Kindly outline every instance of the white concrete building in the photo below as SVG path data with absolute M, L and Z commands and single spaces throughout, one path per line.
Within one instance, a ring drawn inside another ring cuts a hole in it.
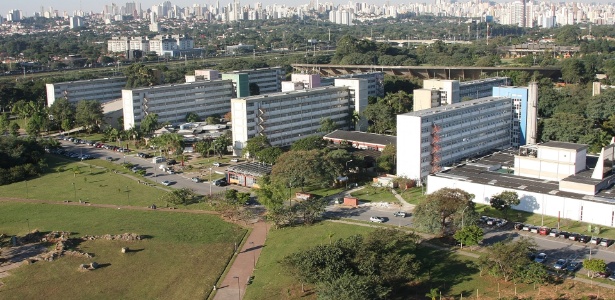
M 281 67 L 273 67 L 269 68 L 263 68 L 242 70 L 230 72 L 226 72 L 222 74 L 237 74 L 244 73 L 248 75 L 248 83 L 250 84 L 254 83 L 254 84 L 258 85 L 260 94 L 276 93 L 282 91 L 282 82 L 284 79 L 286 74 L 284 69 Z
M 47 101 L 47 105 L 50 106 L 54 103 L 56 99 L 65 98 L 71 103 L 76 103 L 82 100 L 95 100 L 102 103 L 113 101 L 122 97 L 122 90 L 125 86 L 127 81 L 126 77 L 114 77 L 112 78 L 107 78 L 97 79 L 46 84 Z
M 421 181 L 425 179 L 428 174 L 440 171 L 442 167 L 449 166 L 466 158 L 479 156 L 495 149 L 502 149 L 511 147 L 511 137 L 513 114 L 512 98 L 504 97 L 488 97 L 469 101 L 397 115 L 397 175 Z
M 493 96 L 492 91 L 493 87 L 506 86 L 510 85 L 511 80 L 507 77 L 494 77 L 490 78 L 462 82 L 455 80 L 429 79 L 423 81 L 423 88 L 414 90 L 414 100 L 413 111 L 444 105 L 448 105 L 460 102 L 465 99 L 476 99 Z
M 354 105 L 351 93 L 352 87 L 338 86 L 340 87 L 322 87 L 318 88 L 232 99 L 231 104 L 234 151 L 235 155 L 242 155 L 241 151 L 244 147 L 247 140 L 258 135 L 266 135 L 273 146 L 287 146 L 300 139 L 315 134 L 319 134 L 320 122 L 323 118 L 329 118 L 337 123 L 340 129 L 348 129 L 352 109 Z M 366 102 L 358 99 L 359 105 Z M 359 92 L 354 96 L 363 94 Z
M 215 80 L 213 81 L 201 81 L 179 84 L 163 85 L 126 90 L 122 90 L 124 121 L 124 128 L 128 129 L 139 125 L 141 121 L 146 115 L 154 113 L 158 115 L 158 120 L 160 123 L 169 122 L 174 124 L 184 122 L 187 114 L 191 112 L 198 114 L 202 119 L 216 114 L 222 116 L 230 111 L 230 103 L 233 93 L 233 86 L 231 80 Z
M 351 128 L 354 128 L 355 131 L 367 131 L 368 123 L 367 119 L 363 115 L 364 110 L 367 108 L 368 102 L 368 80 L 364 79 L 354 78 L 349 78 L 345 79 L 335 79 L 335 86 L 345 86 L 350 88 L 351 108 L 360 118 L 357 124 L 350 124 Z
M 344 74 L 336 76 L 326 77 L 320 78 L 320 82 L 321 86 L 333 86 L 336 79 L 352 78 L 356 78 L 365 79 L 368 81 L 367 91 L 369 96 L 376 97 L 384 97 L 384 72 L 366 72 L 364 73 L 360 73 Z
M 521 201 L 514 209 L 573 220 L 614 227 L 615 215 L 615 175 L 612 170 L 615 153 L 615 144 L 604 147 L 599 157 L 584 156 L 587 146 L 578 144 L 557 142 L 548 142 L 541 145 L 530 147 L 521 147 L 517 152 L 511 153 L 505 151 L 491 154 L 480 159 L 428 176 L 427 193 L 432 193 L 444 187 L 458 188 L 475 195 L 474 202 L 490 206 L 490 197 L 505 191 L 515 191 Z M 510 173 L 510 170 L 521 170 L 520 175 Z M 528 162 L 534 163 L 534 168 Z

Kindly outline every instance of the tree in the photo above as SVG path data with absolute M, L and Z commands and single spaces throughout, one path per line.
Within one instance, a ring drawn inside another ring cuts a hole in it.
M 342 299 L 351 300 L 378 299 L 377 295 L 373 288 L 369 279 L 364 276 L 355 275 L 349 272 L 344 272 L 339 277 L 335 278 L 331 281 L 322 281 L 318 283 L 317 288 L 319 292 L 318 295 L 318 299 L 327 300 L 337 300 Z
M 488 271 L 491 275 L 502 278 L 506 281 L 515 278 L 522 278 L 524 270 L 530 262 L 530 254 L 536 250 L 536 243 L 531 239 L 524 237 L 517 240 L 508 239 L 502 242 L 496 243 L 488 247 L 488 251 L 480 256 L 478 264 L 480 268 Z
M 311 135 L 313 136 L 308 136 L 300 139 L 294 142 L 291 146 L 291 151 L 299 151 L 320 150 L 327 146 L 327 141 L 322 138 L 322 136 L 316 135 Z
M 254 137 L 249 139 L 248 139 L 243 149 L 243 156 L 246 157 L 253 156 L 251 157 L 256 157 L 256 154 L 261 151 L 267 148 L 271 147 L 271 145 L 268 139 L 265 135 L 258 135 Z
M 216 124 L 220 123 L 219 122 L 219 117 L 214 116 L 210 116 L 206 118 L 206 123 L 211 125 Z
M 543 284 L 547 281 L 549 274 L 545 265 L 540 263 L 534 262 L 530 262 L 526 267 L 521 269 L 520 276 L 520 280 L 527 284 Z
M 154 114 L 147 114 L 143 119 L 140 124 L 140 128 L 142 132 L 146 134 L 150 134 L 159 128 L 158 118 L 158 114 L 152 113 Z
M 257 83 L 253 82 L 249 83 L 249 90 L 250 96 L 260 95 L 260 88 Z
M 589 98 L 586 109 L 586 113 L 587 117 L 600 122 L 606 121 L 609 117 L 615 114 L 615 91 L 611 89 L 608 89 L 598 95 Z
M 103 121 L 104 117 L 103 110 L 101 105 L 98 101 L 92 100 L 82 100 L 77 103 L 75 119 L 77 126 L 83 126 L 90 134 L 94 128 L 99 128 Z
M 53 118 L 54 122 L 58 125 L 64 130 L 67 131 L 71 129 L 75 119 L 75 115 L 76 111 L 75 108 L 66 98 L 62 97 L 54 101 L 54 102 L 49 108 L 49 113 Z M 67 129 L 65 128 L 67 125 L 71 127 Z
M 512 206 L 520 205 L 520 200 L 517 193 L 513 191 L 504 191 L 499 194 L 494 195 L 490 198 L 490 202 L 491 206 L 497 210 L 503 211 L 506 216 L 509 210 Z
M 12 136 L 0 136 L 0 185 L 7 184 L 20 181 L 30 177 L 40 175 L 45 165 L 44 156 L 45 158 L 45 152 L 41 143 L 33 139 L 23 139 Z
M 283 150 L 277 147 L 268 147 L 256 153 L 256 157 L 257 157 L 259 161 L 273 165 L 276 162 L 280 155 L 284 154 Z
M 554 116 L 541 122 L 542 127 L 542 131 L 540 136 L 542 141 L 557 141 L 577 143 L 579 142 L 581 138 L 591 132 L 592 125 L 592 121 L 575 114 L 558 112 L 554 114 Z
M 201 119 L 200 118 L 197 113 L 193 112 L 188 112 L 186 115 L 186 122 L 200 122 Z
M 12 123 L 9 127 L 9 132 L 12 136 L 16 137 L 20 135 L 19 134 L 20 126 L 16 123 Z
M 9 131 L 10 121 L 8 115 L 8 113 L 0 113 L 0 135 L 4 135 L 5 133 Z
M 460 227 L 461 219 L 464 218 L 468 224 L 472 224 L 472 221 L 476 219 L 476 213 L 474 209 L 475 206 L 472 200 L 475 196 L 460 189 L 443 188 L 423 198 L 425 199 L 417 205 L 414 212 L 415 218 L 415 226 L 421 231 L 436 234 L 436 233 L 443 234 L 448 230 L 448 232 L 455 232 L 458 227 Z
M 195 151 L 202 155 L 203 157 L 207 157 L 209 156 L 209 152 L 212 150 L 213 140 L 209 139 L 204 139 L 200 141 L 199 141 L 194 144 L 194 147 Z
M 256 190 L 256 195 L 257 193 L 259 203 L 265 206 L 270 211 L 276 208 L 283 206 L 284 201 L 288 199 L 287 189 L 280 184 L 272 183 L 269 176 L 263 176 L 259 181 L 259 189 Z
M 153 70 L 147 67 L 141 63 L 135 63 L 126 68 L 124 72 L 127 78 L 126 88 L 132 88 L 157 85 L 157 80 Z
M 583 63 L 581 60 L 574 58 L 565 59 L 562 63 L 561 71 L 562 73 L 562 79 L 567 83 L 581 83 L 585 71 Z
M 231 144 L 231 139 L 228 135 L 224 134 L 218 137 L 213 141 L 212 148 L 214 152 L 218 154 L 220 158 L 222 157 L 223 153 L 226 153 L 228 148 Z
M 392 173 L 396 173 L 394 172 L 396 165 L 396 146 L 392 144 L 385 146 L 384 150 L 382 152 L 381 156 L 377 158 L 377 165 L 379 169 L 385 171 L 383 172 Z
M 375 133 L 382 134 L 390 132 L 395 132 L 396 128 L 395 127 L 396 123 L 395 116 L 393 109 L 389 106 L 383 101 L 378 101 L 377 103 L 373 104 L 367 106 L 363 113 L 363 117 L 367 119 L 369 123 L 368 131 Z
M 596 273 L 603 272 L 605 271 L 607 266 L 606 265 L 605 261 L 601 259 L 591 258 L 593 259 L 584 259 L 583 264 L 583 268 L 584 268 L 588 270 L 588 276 L 594 277 Z
M 322 154 L 316 150 L 308 151 L 290 151 L 281 155 L 272 169 L 271 176 L 273 181 L 282 184 L 283 186 L 302 187 L 313 185 L 322 187 L 332 183 L 337 174 L 327 166 L 329 164 L 322 159 Z
M 31 102 L 23 100 L 20 100 L 14 103 L 11 112 L 17 114 L 21 119 L 25 119 L 24 120 L 27 125 L 28 118 L 37 110 L 34 102 Z
M 174 205 L 183 205 L 185 206 L 194 203 L 198 202 L 198 198 L 194 191 L 190 189 L 186 188 L 182 188 L 180 189 L 176 189 L 163 195 L 161 198 L 161 200 Z
M 482 229 L 476 225 L 469 225 L 471 226 L 466 226 L 462 228 L 455 232 L 454 237 L 457 241 L 461 243 L 462 247 L 464 245 L 469 246 L 478 245 L 483 238 L 484 233 Z
M 296 210 L 297 212 L 303 220 L 304 225 L 310 225 L 314 223 L 316 219 L 322 215 L 325 211 L 327 204 L 326 199 L 322 198 L 311 198 L 298 203 Z
M 322 118 L 320 121 L 320 125 L 319 132 L 326 134 L 327 134 L 334 131 L 338 129 L 338 127 L 337 123 L 330 118 L 326 117 L 328 118 Z

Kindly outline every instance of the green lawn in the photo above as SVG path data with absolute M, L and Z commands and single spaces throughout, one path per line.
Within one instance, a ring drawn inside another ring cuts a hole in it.
M 73 232 L 74 236 L 130 233 L 136 233 L 146 236 L 145 240 L 132 242 L 110 241 L 89 241 L 79 244 L 80 249 L 94 255 L 91 259 L 63 257 L 52 262 L 39 262 L 12 270 L 10 276 L 2 279 L 4 285 L 0 287 L 0 299 L 40 299 L 42 295 L 48 299 L 205 299 L 233 253 L 234 241 L 240 241 L 246 231 L 232 224 L 224 222 L 215 216 L 172 212 L 123 210 L 78 206 L 14 203 L 0 203 L 1 218 L 0 227 L 4 235 L 24 234 L 28 227 L 42 231 L 62 230 Z M 104 268 L 83 273 L 76 269 L 81 263 L 99 262 Z M 125 254 L 120 253 L 120 248 L 127 246 L 135 251 Z
M 351 196 L 358 198 L 362 202 L 382 202 L 395 203 L 399 203 L 399 202 L 392 193 L 389 188 L 374 187 L 370 185 L 366 185 L 364 188 L 355 192 L 351 193 Z
M 77 201 L 81 200 L 99 204 L 110 204 L 140 206 L 147 206 L 153 204 L 162 207 L 167 205 L 158 199 L 166 192 L 158 188 L 141 184 L 134 180 L 113 172 L 114 169 L 129 173 L 138 178 L 138 176 L 120 166 L 101 160 L 90 160 L 85 162 L 107 167 L 107 170 L 94 167 L 85 166 L 76 161 L 66 160 L 60 157 L 49 156 L 47 161 L 49 172 L 39 177 L 28 180 L 7 185 L 0 186 L 0 194 L 4 197 L 26 198 L 53 201 Z M 78 174 L 73 173 L 75 166 L 79 168 Z
M 298 251 L 318 244 L 329 243 L 329 235 L 333 234 L 332 239 L 338 239 L 347 237 L 352 235 L 365 233 L 375 230 L 371 228 L 330 222 L 323 222 L 307 227 L 297 227 L 280 229 L 278 230 L 272 229 L 268 235 L 267 240 L 257 264 L 257 268 L 254 274 L 254 281 L 247 289 L 245 299 L 296 299 L 303 295 L 299 282 L 287 273 L 279 262 L 288 255 Z M 313 295 L 308 298 L 315 298 Z
M 422 189 L 421 187 L 414 187 L 416 188 L 411 188 L 403 191 L 399 189 L 397 189 L 397 191 L 402 197 L 407 202 L 411 204 L 417 205 L 425 196 L 422 191 L 426 190 L 426 188 Z

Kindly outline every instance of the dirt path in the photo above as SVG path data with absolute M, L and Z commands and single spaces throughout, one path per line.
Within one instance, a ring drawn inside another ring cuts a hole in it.
M 80 203 L 78 202 L 64 202 L 50 201 L 31 199 L 16 198 L 0 197 L 0 202 L 10 202 L 33 203 L 59 205 L 83 206 L 104 208 L 119 209 L 139 210 L 144 211 L 153 211 L 176 212 L 199 214 L 219 215 L 219 213 L 214 211 L 199 210 L 179 209 L 159 208 L 155 210 L 146 207 L 134 206 L 119 205 L 109 204 L 96 204 L 85 202 Z

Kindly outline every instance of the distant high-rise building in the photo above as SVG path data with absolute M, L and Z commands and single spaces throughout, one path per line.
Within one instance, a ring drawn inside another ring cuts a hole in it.
M 83 26 L 83 20 L 81 17 L 77 16 L 73 16 L 69 18 L 69 23 L 70 29 L 76 29 Z

